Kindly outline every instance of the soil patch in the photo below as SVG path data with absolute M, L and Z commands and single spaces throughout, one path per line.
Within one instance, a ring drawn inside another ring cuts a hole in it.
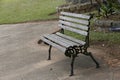
M 93 48 L 98 48 L 103 50 L 103 52 L 104 50 L 106 54 L 103 54 L 98 57 L 101 57 L 103 59 L 104 59 L 105 62 L 111 67 L 120 67 L 120 44 L 109 44 L 106 42 L 95 42 L 91 44 Z M 100 54 L 101 54 L 101 53 L 100 52 Z

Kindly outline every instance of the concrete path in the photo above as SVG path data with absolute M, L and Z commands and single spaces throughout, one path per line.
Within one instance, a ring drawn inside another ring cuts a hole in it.
M 100 55 L 98 54 L 104 53 L 103 51 L 95 49 L 90 48 L 89 50 L 94 54 L 100 63 L 101 64 L 101 68 L 96 70 L 95 65 L 92 61 L 91 58 L 81 55 L 76 59 L 75 68 L 75 76 L 71 77 L 69 77 L 70 68 L 69 63 L 70 65 L 70 59 L 64 56 L 64 54 L 56 49 L 53 48 L 52 53 L 52 59 L 51 61 L 47 61 L 47 56 L 48 46 L 44 45 L 45 44 L 38 45 L 37 42 L 40 38 L 40 36 L 46 33 L 50 33 L 56 30 L 57 28 L 57 22 L 55 21 L 48 21 L 44 22 L 26 23 L 21 24 L 1 25 L 0 26 L 0 80 L 120 80 L 120 69 L 117 69 L 113 70 L 109 69 L 107 65 L 98 57 Z

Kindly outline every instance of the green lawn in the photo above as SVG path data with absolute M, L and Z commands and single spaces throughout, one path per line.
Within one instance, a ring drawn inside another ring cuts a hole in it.
M 59 5 L 63 4 L 64 2 L 64 0 L 0 0 L 0 24 L 11 23 L 15 23 L 29 21 L 40 20 L 44 20 L 56 18 L 56 16 L 51 16 L 48 14 L 53 13 L 56 11 L 56 7 Z
M 109 44 L 120 44 L 120 32 L 110 32 L 106 33 L 102 32 L 98 32 L 90 31 L 90 42 L 94 43 L 95 42 L 107 42 Z M 79 35 L 80 34 L 73 33 L 69 31 L 65 31 L 65 34 L 69 35 L 81 40 L 82 39 L 84 39 L 84 37 Z
M 104 42 L 104 41 L 109 43 L 110 44 L 120 44 L 120 32 L 110 32 L 106 33 L 102 32 L 97 32 L 91 31 L 90 34 L 91 32 L 90 36 L 90 40 L 93 41 L 95 41 Z

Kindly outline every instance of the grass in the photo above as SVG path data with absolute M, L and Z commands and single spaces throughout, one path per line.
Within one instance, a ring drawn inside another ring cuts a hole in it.
M 40 20 L 44 20 L 53 19 L 57 17 L 54 15 L 50 15 L 48 14 L 56 12 L 56 8 L 59 4 L 60 5 L 64 3 L 64 0 L 0 0 L 0 24 L 11 23 L 15 23 L 29 21 Z
M 98 32 L 90 31 L 90 42 L 94 42 L 92 43 L 97 42 L 107 42 L 109 44 L 120 44 L 120 33 L 118 32 L 107 32 L 109 33 Z M 65 31 L 65 34 L 69 35 L 81 40 L 82 39 L 83 41 L 84 37 L 82 36 L 81 36 L 78 34 L 67 31 Z
M 104 41 L 109 43 L 110 44 L 120 44 L 120 32 L 110 32 L 106 33 L 102 32 L 97 32 L 91 31 L 90 34 L 90 40 L 93 41 L 99 41 L 104 42 Z

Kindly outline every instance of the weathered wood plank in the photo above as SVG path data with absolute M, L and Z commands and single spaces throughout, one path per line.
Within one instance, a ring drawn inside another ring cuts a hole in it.
M 49 41 L 51 40 L 46 39 L 43 37 L 41 37 L 41 41 L 42 40 L 50 45 L 51 45 L 56 48 L 57 48 L 62 51 L 65 52 L 66 48 L 62 46 L 56 44 L 56 43 Z
M 88 15 L 80 14 L 74 13 L 64 12 L 59 13 L 66 16 L 70 16 L 80 18 L 86 19 L 90 19 L 90 16 Z
M 70 27 L 59 24 L 58 26 L 64 29 L 77 33 L 82 35 L 87 36 L 88 32 L 80 30 L 75 29 Z
M 84 45 L 86 42 L 79 40 L 69 36 L 65 35 L 61 33 L 57 32 L 56 34 L 59 36 L 63 37 L 64 38 L 72 41 L 77 43 L 81 45 Z
M 62 42 L 63 42 L 72 46 L 77 45 L 75 46 L 79 46 L 79 44 L 70 40 L 66 39 L 55 34 L 51 34 L 50 36 L 56 39 L 61 41 Z
M 88 25 L 89 23 L 89 21 L 87 20 L 85 20 L 74 18 L 63 16 L 58 17 L 63 20 L 74 22 L 76 22 L 84 25 Z
M 62 42 L 62 41 L 50 36 L 51 35 L 44 35 L 44 37 L 48 39 L 49 40 L 50 40 L 55 43 L 65 47 L 67 48 L 72 45 Z
M 88 30 L 88 26 L 83 25 L 75 23 L 65 21 L 59 20 L 60 25 L 61 24 L 64 24 L 68 26 L 70 26 L 84 30 Z

